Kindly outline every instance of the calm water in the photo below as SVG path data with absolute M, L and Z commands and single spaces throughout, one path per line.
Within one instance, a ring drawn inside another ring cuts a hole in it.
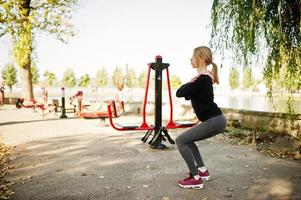
M 249 110 L 257 111 L 278 112 L 286 112 L 287 108 L 286 104 L 286 100 L 284 98 L 276 100 L 276 106 L 277 110 L 274 110 L 273 106 L 269 99 L 264 96 L 266 95 L 245 95 L 239 94 L 235 95 L 215 95 L 215 101 L 220 107 L 225 108 L 229 108 Z M 134 90 L 128 91 L 124 91 L 122 95 L 124 100 L 129 102 L 133 101 L 142 103 L 144 98 L 144 90 Z M 301 114 L 301 98 L 295 98 L 295 112 Z M 173 102 L 178 103 L 190 104 L 189 102 L 175 97 L 175 90 L 172 94 L 173 96 Z M 168 103 L 169 101 L 167 92 L 163 94 L 162 99 L 163 103 Z M 149 91 L 148 101 L 154 101 L 154 95 L 153 91 Z M 111 93 L 110 96 L 107 92 L 103 92 L 108 94 L 100 98 L 111 99 L 107 97 L 115 97 L 117 93 Z M 96 96 L 100 97 L 102 95 L 98 94 Z M 95 94 L 94 97 L 95 99 Z
M 276 101 L 276 108 L 278 109 L 274 110 L 274 109 L 271 102 L 264 96 L 217 96 L 215 97 L 215 101 L 220 107 L 229 108 L 240 109 L 257 111 L 278 112 L 286 112 L 287 108 L 286 101 L 285 99 L 279 100 Z M 301 114 L 301 103 L 300 99 L 295 101 L 295 112 Z

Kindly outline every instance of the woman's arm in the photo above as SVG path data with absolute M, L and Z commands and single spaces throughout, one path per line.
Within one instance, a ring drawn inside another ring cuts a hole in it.
M 192 95 L 196 93 L 197 93 L 198 89 L 198 81 L 196 80 L 192 82 L 189 82 L 183 85 L 177 90 L 176 95 L 178 97 L 185 97 L 186 100 L 189 100 L 191 96 Z
M 189 82 L 183 85 L 177 90 L 176 95 L 178 97 L 185 97 L 186 100 L 190 100 L 192 95 L 198 94 L 198 95 L 202 93 L 203 92 L 208 90 L 208 88 L 212 87 L 212 80 L 209 76 L 205 75 L 201 75 L 196 77 L 195 77 Z

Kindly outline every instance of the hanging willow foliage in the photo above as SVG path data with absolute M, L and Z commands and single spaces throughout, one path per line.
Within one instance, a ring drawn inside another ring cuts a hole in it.
M 235 54 L 235 63 L 240 63 L 245 66 L 254 64 L 265 55 L 263 59 L 265 60 L 264 69 L 264 78 L 268 91 L 267 95 L 272 99 L 278 91 L 284 91 L 290 94 L 287 102 L 289 114 L 293 112 L 293 93 L 301 89 L 301 21 L 300 17 L 301 9 L 301 0 L 252 0 L 248 1 L 244 0 L 213 0 L 211 19 L 212 30 L 211 37 L 211 46 L 218 49 L 222 52 L 230 50 Z

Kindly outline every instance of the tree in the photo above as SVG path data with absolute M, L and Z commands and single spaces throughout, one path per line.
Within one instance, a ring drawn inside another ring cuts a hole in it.
M 252 68 L 250 67 L 246 67 L 245 69 L 244 67 L 243 76 L 243 88 L 249 89 L 253 86 L 254 82 L 252 71 Z
M 229 84 L 231 89 L 235 89 L 238 88 L 239 84 L 239 72 L 236 67 L 232 67 L 230 70 L 229 77 Z
M 292 96 L 292 92 L 301 88 L 301 30 L 300 26 L 301 4 L 301 0 L 264 0 L 260 1 L 256 0 L 247 1 L 237 0 L 213 0 L 211 16 L 212 31 L 211 36 L 211 45 L 215 48 L 221 49 L 222 53 L 226 50 L 233 50 L 237 62 L 242 63 L 246 66 L 258 61 L 262 55 L 266 55 L 263 60 L 265 60 L 264 71 L 264 79 L 268 89 L 267 96 L 272 97 L 274 92 L 282 88 L 287 90 Z M 268 52 L 266 54 L 261 52 Z
M 139 76 L 138 78 L 139 82 L 139 86 L 142 88 L 145 88 L 146 84 L 146 77 L 147 75 L 145 71 L 142 71 Z
M 170 79 L 171 88 L 175 88 L 173 89 L 179 88 L 182 84 L 182 82 L 180 78 L 176 75 L 172 75 Z
M 116 66 L 115 70 L 113 71 L 112 80 L 113 80 L 113 84 L 117 89 L 121 91 L 123 89 L 124 85 L 124 80 L 123 73 L 121 69 L 122 68 L 120 68 Z
M 57 79 L 54 73 L 47 71 L 45 71 L 44 74 L 44 76 L 46 80 L 46 82 L 48 86 L 53 86 L 55 82 Z
M 63 82 L 65 86 L 71 88 L 75 86 L 76 84 L 76 78 L 74 73 L 72 69 L 67 69 L 64 74 L 63 77 Z
M 34 48 L 33 43 L 34 43 L 35 35 L 40 32 L 46 32 L 55 35 L 60 41 L 66 42 L 69 37 L 74 35 L 70 21 L 74 6 L 77 4 L 78 0 L 49 0 L 45 1 L 33 0 L 2 0 L 0 3 L 0 37 L 6 34 L 10 34 L 13 44 L 13 54 L 16 62 L 20 68 L 24 96 L 28 98 L 34 98 L 32 83 L 31 65 Z
M 125 75 L 125 83 L 127 87 L 132 88 L 135 86 L 136 82 L 136 74 L 134 68 L 129 68 L 131 69 L 128 69 Z
M 34 63 L 31 67 L 32 80 L 32 84 L 34 85 L 38 84 L 40 76 L 39 75 L 38 69 Z
M 107 86 L 108 82 L 108 77 L 107 72 L 105 68 L 106 67 L 103 67 L 99 69 L 97 73 L 96 82 L 97 87 L 103 87 Z
M 90 83 L 90 78 L 88 74 L 84 74 L 86 75 L 81 76 L 79 86 L 82 87 L 88 87 L 88 86 Z
M 17 70 L 13 64 L 6 64 L 5 68 L 2 71 L 2 78 L 5 84 L 6 85 L 10 88 L 10 92 L 12 92 L 12 86 L 17 83 Z

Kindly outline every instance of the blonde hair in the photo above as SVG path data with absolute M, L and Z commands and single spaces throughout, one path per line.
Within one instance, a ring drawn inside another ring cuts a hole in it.
M 201 58 L 204 59 L 207 66 L 211 64 L 212 65 L 212 69 L 211 72 L 215 83 L 219 84 L 218 69 L 217 65 L 213 62 L 212 54 L 211 49 L 205 46 L 201 46 L 194 49 L 194 54 L 197 60 Z

